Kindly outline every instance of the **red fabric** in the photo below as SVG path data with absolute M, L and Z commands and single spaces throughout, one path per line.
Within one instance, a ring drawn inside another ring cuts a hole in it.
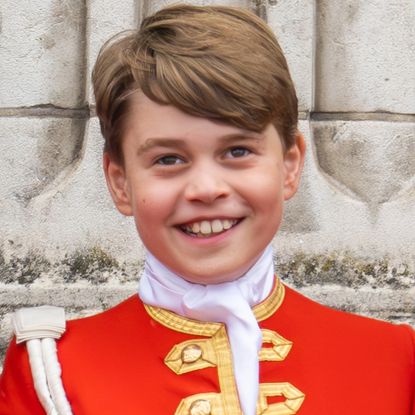
M 261 362 L 261 382 L 289 382 L 307 395 L 298 415 L 415 415 L 414 399 L 415 381 L 415 335 L 409 326 L 398 326 L 332 310 L 318 304 L 287 288 L 284 302 L 274 315 L 259 324 L 264 328 L 273 330 L 294 343 L 292 349 L 283 362 Z M 134 296 L 110 310 L 95 316 L 68 322 L 67 331 L 58 344 L 59 356 L 63 371 L 63 381 L 74 415 L 134 415 L 138 414 L 169 415 L 174 413 L 182 398 L 198 393 L 219 392 L 219 386 L 215 367 L 179 375 L 174 374 L 162 361 L 175 344 L 196 337 L 170 330 L 151 319 L 138 298 Z M 0 379 L 0 415 L 44 415 L 33 388 L 25 347 L 12 341 L 6 357 L 4 371 Z

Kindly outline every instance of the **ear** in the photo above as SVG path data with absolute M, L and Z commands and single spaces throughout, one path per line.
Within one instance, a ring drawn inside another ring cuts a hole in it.
M 103 167 L 108 188 L 115 205 L 120 212 L 124 215 L 129 216 L 133 215 L 130 195 L 124 167 L 120 163 L 116 162 L 110 158 L 109 154 L 105 152 L 103 156 Z
M 295 142 L 289 149 L 285 151 L 284 158 L 284 168 L 285 172 L 284 183 L 284 200 L 290 199 L 296 192 L 299 186 L 301 174 L 303 169 L 305 154 L 306 146 L 304 138 L 302 134 L 298 130 L 295 137 Z

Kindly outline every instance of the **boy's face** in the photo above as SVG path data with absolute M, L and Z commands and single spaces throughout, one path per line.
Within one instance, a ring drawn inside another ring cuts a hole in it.
M 124 160 L 123 166 L 111 161 L 107 154 L 104 158 L 104 166 L 109 187 L 116 205 L 122 214 L 134 216 L 139 235 L 147 249 L 169 268 L 189 281 L 199 283 L 218 283 L 233 280 L 249 269 L 272 239 L 280 224 L 283 208 L 283 202 L 294 194 L 297 188 L 304 155 L 304 140 L 298 133 L 297 143 L 284 154 L 280 138 L 274 126 L 270 125 L 261 133 L 255 133 L 232 126 L 189 115 L 172 106 L 164 106 L 151 101 L 141 93 L 136 93 L 122 145 Z

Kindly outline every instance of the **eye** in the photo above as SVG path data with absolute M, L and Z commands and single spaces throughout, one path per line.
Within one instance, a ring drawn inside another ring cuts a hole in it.
M 251 152 L 248 148 L 244 147 L 233 147 L 227 151 L 227 155 L 232 158 L 239 158 L 248 156 Z
M 172 155 L 167 155 L 162 157 L 161 157 L 156 160 L 155 164 L 167 166 L 181 164 L 185 162 L 180 158 L 178 156 Z

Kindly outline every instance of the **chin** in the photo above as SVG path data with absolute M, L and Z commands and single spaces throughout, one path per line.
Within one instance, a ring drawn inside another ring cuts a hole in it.
M 219 284 L 229 282 L 236 280 L 247 271 L 233 271 L 233 272 L 225 270 L 213 270 L 208 274 L 206 274 L 206 268 L 203 270 L 197 270 L 201 272 L 191 272 L 183 270 L 182 272 L 177 273 L 182 276 L 182 278 L 191 283 L 202 284 L 202 285 Z M 250 268 L 248 266 L 246 270 Z

